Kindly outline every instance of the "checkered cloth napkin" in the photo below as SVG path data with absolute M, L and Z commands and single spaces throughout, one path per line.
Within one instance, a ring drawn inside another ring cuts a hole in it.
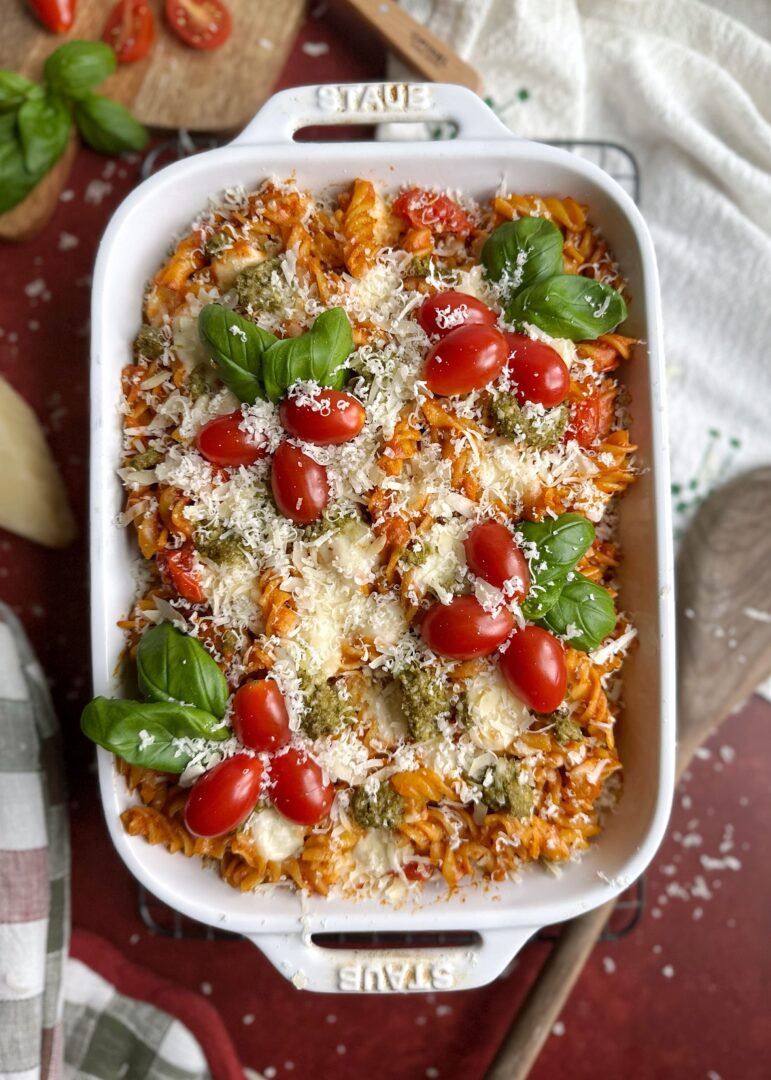
M 125 960 L 120 953 L 99 937 L 70 929 L 69 841 L 59 728 L 42 672 L 15 616 L 0 604 L 0 1080 L 57 1080 L 61 1077 L 140 1080 L 242 1080 L 244 1075 L 224 1028 L 210 1004 Z M 206 1043 L 206 1051 L 176 1014 L 184 1015 Z

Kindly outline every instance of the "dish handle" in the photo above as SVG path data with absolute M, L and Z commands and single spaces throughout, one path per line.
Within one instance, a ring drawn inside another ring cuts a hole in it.
M 538 928 L 530 927 L 509 927 L 478 932 L 479 941 L 469 944 L 445 947 L 356 948 L 319 946 L 308 936 L 297 932 L 245 935 L 257 946 L 280 973 L 298 988 L 318 992 L 387 993 L 431 992 L 470 989 L 488 984 L 504 970 Z
M 457 127 L 456 139 L 512 139 L 512 134 L 481 99 L 469 89 L 455 84 L 393 82 L 310 86 L 287 89 L 272 96 L 230 145 L 235 146 L 292 143 L 295 132 L 307 126 L 342 125 L 374 125 L 397 122 L 419 123 L 449 121 Z

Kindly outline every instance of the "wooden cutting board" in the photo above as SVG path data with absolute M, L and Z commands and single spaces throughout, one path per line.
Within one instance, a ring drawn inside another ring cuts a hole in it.
M 162 0 L 148 0 L 156 19 L 156 39 L 150 54 L 143 61 L 121 66 L 98 90 L 124 103 L 146 126 L 197 131 L 227 131 L 242 128 L 272 91 L 303 16 L 304 0 L 227 0 L 233 19 L 233 32 L 223 47 L 210 51 L 198 51 L 183 45 L 165 23 Z M 0 67 L 18 70 L 30 78 L 39 79 L 46 56 L 68 39 L 100 39 L 113 0 L 79 0 L 75 25 L 67 35 L 52 34 L 43 29 L 22 0 L 2 0 L 3 28 L 0 37 Z

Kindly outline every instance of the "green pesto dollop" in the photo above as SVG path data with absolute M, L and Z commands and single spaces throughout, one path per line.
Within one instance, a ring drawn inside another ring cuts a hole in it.
M 402 690 L 402 710 L 414 741 L 425 741 L 438 735 L 438 721 L 441 717 L 449 715 L 452 705 L 452 696 L 449 686 L 438 680 L 433 673 L 416 665 L 412 665 L 398 673 L 397 678 Z
M 399 561 L 409 567 L 416 567 L 424 565 L 432 551 L 432 545 L 424 542 L 411 547 L 406 548 L 399 557 Z
M 347 525 L 361 521 L 359 515 L 352 509 L 342 509 L 333 505 L 327 507 L 320 518 L 304 527 L 303 536 L 305 540 L 315 540 L 326 534 L 342 529 Z
M 136 455 L 129 460 L 128 467 L 138 470 L 143 470 L 152 468 L 163 460 L 164 456 L 162 452 L 152 449 L 148 449 Z
M 534 798 L 533 789 L 526 783 L 520 782 L 520 771 L 513 759 L 500 759 L 495 766 L 486 771 L 482 786 L 483 800 L 492 809 L 507 812 L 513 816 L 520 818 L 530 817 L 533 808 Z
M 553 731 L 556 739 L 561 744 L 576 741 L 581 741 L 583 738 L 583 732 L 579 724 L 575 721 L 566 716 L 557 716 L 555 720 Z
M 193 368 L 188 378 L 188 392 L 190 399 L 194 402 L 199 398 L 210 391 L 209 380 L 208 376 L 211 371 L 210 366 L 204 363 L 199 363 Z
M 162 329 L 144 323 L 133 341 L 135 356 L 142 356 L 149 360 L 159 359 L 164 350 L 166 339 Z
M 237 274 L 234 285 L 237 293 L 239 306 L 252 312 L 265 311 L 276 313 L 281 311 L 285 305 L 287 297 L 287 288 L 280 270 L 278 258 L 270 258 L 261 262 L 247 266 Z
M 536 449 L 546 449 L 557 444 L 566 430 L 569 419 L 569 409 L 565 403 L 547 410 L 541 415 L 527 415 L 513 394 L 501 392 L 492 400 L 491 409 L 496 433 L 505 438 L 517 441 L 524 440 L 527 445 Z
M 205 241 L 203 249 L 206 256 L 211 259 L 217 257 L 232 245 L 232 238 L 224 233 L 216 232 Z
M 315 739 L 331 734 L 354 719 L 354 712 L 350 704 L 342 699 L 336 684 L 324 683 L 311 689 L 306 699 L 306 711 L 301 722 L 302 728 L 309 737 Z
M 427 253 L 420 255 L 414 256 L 411 262 L 410 271 L 411 275 L 419 277 L 427 277 L 431 269 L 431 254 Z
M 350 805 L 351 814 L 358 824 L 366 828 L 391 828 L 402 822 L 404 811 L 404 800 L 388 781 L 379 784 L 372 794 L 363 785 L 354 789 Z
M 231 562 L 243 554 L 243 545 L 238 536 L 232 533 L 225 533 L 223 529 L 211 528 L 206 530 L 197 530 L 194 536 L 194 544 L 199 553 L 216 563 L 222 563 Z

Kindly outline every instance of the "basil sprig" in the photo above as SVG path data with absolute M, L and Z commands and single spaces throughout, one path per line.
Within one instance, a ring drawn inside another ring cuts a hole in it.
M 147 630 L 141 638 L 137 654 L 137 671 L 140 690 L 148 700 L 194 706 L 219 718 L 223 716 L 227 705 L 228 694 L 227 681 L 211 656 L 196 639 L 181 632 L 170 623 L 166 622 Z
M 561 273 L 563 265 L 562 256 L 563 239 L 560 230 L 547 219 L 538 217 L 526 217 L 513 221 L 506 222 L 494 230 L 483 247 L 480 258 L 489 279 L 498 282 L 504 279 L 507 291 L 510 295 L 545 278 Z
M 487 277 L 498 284 L 505 308 L 506 321 L 513 325 L 530 323 L 552 336 L 576 340 L 593 340 L 615 329 L 627 316 L 627 307 L 620 293 L 606 284 L 581 275 L 562 273 L 562 235 L 555 225 L 544 218 L 525 217 L 502 225 L 493 231 L 482 249 L 481 258 Z
M 147 143 L 148 133 L 121 104 L 91 93 L 94 87 L 114 71 L 116 64 L 115 52 L 103 42 L 71 41 L 55 50 L 46 60 L 43 84 L 35 83 L 10 70 L 0 70 L 0 214 L 22 201 L 62 155 L 69 141 L 73 117 L 85 141 L 98 151 L 111 154 L 129 150 L 141 150 Z
M 257 326 L 237 313 L 219 304 L 212 303 L 205 306 L 199 314 L 198 323 L 199 338 L 216 365 L 221 380 L 243 403 L 252 404 L 257 400 L 266 398 L 262 369 L 264 352 L 277 340 L 275 336 Z
M 222 739 L 230 733 L 226 727 L 216 727 L 218 722 L 214 716 L 202 710 L 166 702 L 138 702 L 129 700 L 98 697 L 87 705 L 81 717 L 81 728 L 84 734 L 97 744 L 116 754 L 131 764 L 172 773 L 181 773 L 190 760 L 191 754 L 175 743 L 175 739 L 195 738 Z
M 595 648 L 614 628 L 616 619 L 613 600 L 608 591 L 576 571 L 575 567 L 593 542 L 595 535 L 594 526 L 578 513 L 564 513 L 553 519 L 536 522 L 522 522 L 516 530 L 534 550 L 527 551 L 531 581 L 531 588 L 521 607 L 525 618 L 568 638 L 570 645 L 585 651 Z
M 351 325 L 344 310 L 340 308 L 329 309 L 318 316 L 310 330 L 300 336 L 280 340 L 235 312 L 218 304 L 209 304 L 202 309 L 198 317 L 199 337 L 216 365 L 221 379 L 243 403 L 253 404 L 258 398 L 278 402 L 291 385 L 299 381 L 316 381 L 319 385 L 340 389 L 346 381 L 345 362 L 354 347 Z
M 354 347 L 351 324 L 344 310 L 340 308 L 331 308 L 319 315 L 308 332 L 298 337 L 281 340 L 270 346 L 264 356 L 263 372 L 267 397 L 273 402 L 278 402 L 288 387 L 299 381 L 316 381 L 319 385 L 340 389 L 346 382 L 345 362 Z
M 229 729 L 220 722 L 227 706 L 228 692 L 226 681 L 213 659 L 197 640 L 182 633 L 167 622 L 146 631 L 140 642 L 137 657 L 139 687 L 148 701 L 138 701 L 98 697 L 87 705 L 81 717 L 81 730 L 92 740 L 132 764 L 174 773 L 182 772 L 192 756 L 173 740 L 202 738 L 219 741 L 229 736 Z
M 561 274 L 539 281 L 518 293 L 506 307 L 506 318 L 509 323 L 531 322 L 549 335 L 577 341 L 592 340 L 615 329 L 627 316 L 627 308 L 622 295 L 606 284 L 580 275 Z

